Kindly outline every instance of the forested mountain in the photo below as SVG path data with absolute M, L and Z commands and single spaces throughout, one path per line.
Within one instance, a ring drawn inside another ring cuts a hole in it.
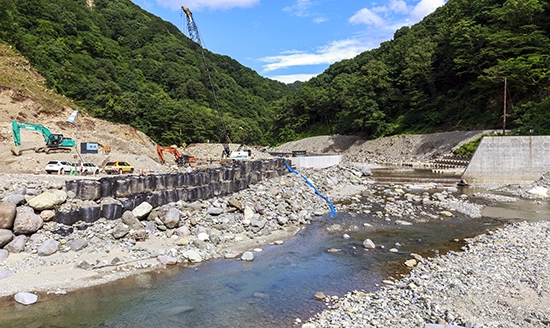
M 97 117 L 134 126 L 147 134 L 160 144 L 165 145 L 219 140 L 220 123 L 216 106 L 211 106 L 212 94 L 204 70 L 198 46 L 171 24 L 141 9 L 129 0 L 0 0 L 0 40 L 14 46 L 45 77 L 50 88 L 76 101 L 82 109 Z M 247 138 L 254 143 L 267 143 L 266 133 L 272 125 L 274 113 L 270 103 L 296 90 L 292 87 L 264 78 L 230 58 L 205 51 L 226 125 L 233 141 L 239 142 Z
M 550 134 L 550 14 L 548 0 L 449 0 L 446 4 L 414 26 L 400 28 L 395 34 L 393 40 L 384 43 L 378 48 L 332 65 L 322 74 L 302 85 L 297 92 L 278 101 L 277 121 L 273 133 L 282 141 L 318 134 L 343 134 L 358 133 L 373 137 L 408 132 L 426 132 L 481 128 L 503 128 L 504 81 L 507 81 L 507 106 L 506 127 L 516 133 Z

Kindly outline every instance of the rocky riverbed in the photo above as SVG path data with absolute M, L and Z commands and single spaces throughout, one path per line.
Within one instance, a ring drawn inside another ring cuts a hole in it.
M 220 258 L 249 261 L 254 259 L 254 250 L 264 244 L 281 244 L 317 216 L 330 213 L 329 205 L 310 188 L 299 175 L 289 173 L 284 176 L 259 182 L 248 189 L 228 196 L 193 202 L 177 201 L 142 213 L 126 212 L 120 220 L 102 220 L 92 223 L 80 222 L 70 227 L 47 219 L 38 230 L 31 234 L 19 233 L 19 249 L 10 242 L 0 251 L 0 296 L 7 296 L 22 292 L 43 293 L 65 293 L 75 289 L 104 283 L 146 271 L 155 270 L 174 264 L 197 263 L 211 259 Z M 341 298 L 329 295 L 318 298 L 326 302 L 327 310 L 310 319 L 297 319 L 297 323 L 305 327 L 421 327 L 426 324 L 451 324 L 468 327 L 541 327 L 550 322 L 550 313 L 546 305 L 548 288 L 546 242 L 550 228 L 546 222 L 526 224 L 520 223 L 470 239 L 462 252 L 426 259 L 414 254 L 402 265 L 414 267 L 409 275 L 401 279 L 389 277 L 382 283 L 387 285 L 374 293 L 355 291 Z M 481 216 L 482 203 L 512 201 L 520 197 L 537 197 L 537 201 L 546 201 L 531 190 L 548 186 L 546 177 L 530 186 L 490 186 L 501 194 L 478 193 L 474 199 L 460 193 L 456 187 L 433 184 L 376 184 L 370 175 L 369 165 L 348 163 L 322 170 L 305 169 L 300 172 L 332 201 L 337 211 L 351 213 L 372 213 L 377 220 L 364 224 L 364 228 L 376 228 L 377 222 L 399 226 L 423 222 L 452 220 L 457 212 L 476 218 Z M 49 176 L 18 175 L 4 181 L 2 197 L 7 202 L 24 188 L 26 202 L 47 190 L 64 191 L 64 182 Z M 342 225 L 326 227 L 332 231 L 351 231 L 356 228 Z M 375 242 L 365 241 L 365 247 L 378 247 Z

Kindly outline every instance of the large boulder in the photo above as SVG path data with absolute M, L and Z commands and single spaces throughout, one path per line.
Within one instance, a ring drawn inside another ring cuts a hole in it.
M 14 222 L 13 227 L 13 231 L 16 235 L 25 234 L 30 234 L 34 233 L 40 229 L 43 225 L 43 220 L 39 215 L 35 214 L 33 209 L 27 206 L 21 206 L 17 208 L 17 213 Z
M 180 214 L 179 210 L 175 207 L 171 206 L 164 206 L 159 209 L 158 215 L 159 213 L 159 218 L 161 221 L 166 227 L 171 229 L 177 227 L 179 223 L 180 219 Z
M 14 236 L 11 230 L 5 229 L 0 229 L 0 248 L 4 247 L 6 245 L 13 240 Z
M 28 200 L 28 205 L 34 209 L 39 210 L 43 210 L 52 209 L 56 206 L 62 204 L 66 201 L 67 197 L 67 193 L 61 190 L 50 190 Z
M 133 215 L 138 219 L 141 219 L 145 217 L 151 212 L 153 208 L 152 205 L 147 202 L 142 202 L 142 203 L 132 210 Z
M 16 205 L 12 203 L 8 202 L 0 202 L 0 229 L 10 229 L 13 227 L 13 223 L 16 215 Z
M 112 234 L 115 239 L 119 239 L 122 238 L 128 234 L 130 229 L 129 228 L 126 224 L 122 223 L 119 223 L 114 229 L 113 227 Z
M 140 220 L 139 221 L 133 213 L 133 211 L 125 211 L 122 215 L 121 221 L 125 224 L 131 229 L 135 230 L 142 229 L 143 227 Z

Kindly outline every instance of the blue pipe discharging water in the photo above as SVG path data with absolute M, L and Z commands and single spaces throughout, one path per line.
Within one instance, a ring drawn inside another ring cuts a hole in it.
M 285 162 L 285 164 L 287 168 L 290 172 L 294 173 L 302 177 L 302 178 L 309 186 L 313 188 L 316 194 L 325 200 L 328 204 L 331 210 L 331 212 L 330 216 L 334 218 L 335 213 L 335 209 L 331 201 L 325 195 L 321 194 L 311 182 L 304 176 L 292 168 L 289 164 Z

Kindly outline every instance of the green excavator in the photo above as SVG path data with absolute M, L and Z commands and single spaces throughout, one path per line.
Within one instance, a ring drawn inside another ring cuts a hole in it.
M 75 146 L 75 142 L 73 139 L 64 137 L 62 134 L 53 134 L 44 126 L 27 122 L 22 123 L 18 123 L 17 120 L 12 120 L 12 129 L 15 145 L 10 149 L 13 155 L 17 156 L 21 155 L 21 142 L 20 131 L 21 129 L 34 131 L 42 134 L 46 145 L 33 148 L 36 152 L 44 152 L 48 153 L 53 152 L 65 152 L 69 153 Z

